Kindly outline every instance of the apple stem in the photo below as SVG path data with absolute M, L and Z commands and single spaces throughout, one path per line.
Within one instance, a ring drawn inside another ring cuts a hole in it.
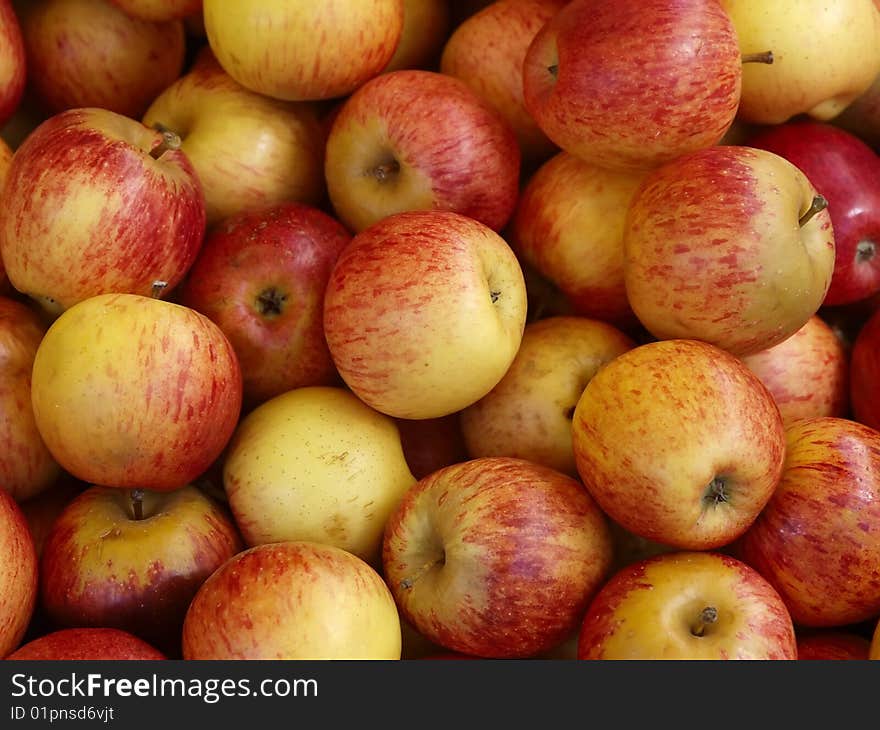
M 741 57 L 742 63 L 754 63 L 773 64 L 774 60 L 774 56 L 772 51 L 765 51 L 767 52 L 744 54 Z
M 156 299 L 160 298 L 163 291 L 168 285 L 167 281 L 160 280 L 156 280 L 152 283 L 151 292 L 151 297 Z
M 440 557 L 432 561 L 427 562 L 423 565 L 411 576 L 400 581 L 400 588 L 406 590 L 411 589 L 415 583 L 419 579 L 436 565 L 445 563 L 445 555 L 441 555 Z
M 181 138 L 174 132 L 160 124 L 156 123 L 152 127 L 161 134 L 161 141 L 149 153 L 151 157 L 158 160 L 166 152 L 170 150 L 176 150 L 180 148 L 181 144 Z
M 370 173 L 381 183 L 385 182 L 400 171 L 400 166 L 397 160 L 392 159 L 390 162 L 377 165 L 370 170 Z
M 799 219 L 798 223 L 799 227 L 803 227 L 807 223 L 818 213 L 828 207 L 828 202 L 822 195 L 816 195 L 813 200 L 809 208 Z
M 697 622 L 691 626 L 691 633 L 698 638 L 704 636 L 706 627 L 717 622 L 718 614 L 716 607 L 708 606 L 703 609 L 698 617 Z
M 141 520 L 144 518 L 143 511 L 143 505 L 144 491 L 141 489 L 132 489 L 130 492 L 130 497 L 135 520 Z
M 876 254 L 876 245 L 874 241 L 868 240 L 861 240 L 856 247 L 856 260 L 861 263 L 862 263 L 872 260 Z

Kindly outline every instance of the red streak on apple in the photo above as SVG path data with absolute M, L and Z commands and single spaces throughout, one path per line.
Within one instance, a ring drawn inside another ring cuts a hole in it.
M 20 647 L 5 659 L 11 660 L 48 661 L 163 660 L 167 658 L 162 652 L 131 633 L 113 628 L 69 628 L 54 631 L 36 638 Z

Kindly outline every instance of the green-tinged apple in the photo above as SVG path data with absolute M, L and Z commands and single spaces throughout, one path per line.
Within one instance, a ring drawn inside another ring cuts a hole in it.
M 65 470 L 82 481 L 105 486 L 163 491 L 181 488 L 200 476 L 222 452 L 238 423 L 242 398 L 242 376 L 232 345 L 217 325 L 200 313 L 178 304 L 132 294 L 109 294 L 92 297 L 68 309 L 53 322 L 40 343 L 34 361 L 31 388 L 32 404 L 37 426 L 50 452 Z
M 104 109 L 94 108 L 64 111 L 43 122 L 16 150 L 0 202 L 0 252 L 9 280 L 16 290 L 35 299 L 49 312 L 56 315 L 85 298 L 104 293 L 154 294 L 157 280 L 165 283 L 158 296 L 167 296 L 182 279 L 198 254 L 205 234 L 205 202 L 199 178 L 174 135 L 163 134 L 129 118 Z
M 832 417 L 798 420 L 786 428 L 787 445 L 784 471 L 771 499 L 738 544 L 739 555 L 773 584 L 782 596 L 795 622 L 804 627 L 837 627 L 869 620 L 880 614 L 880 583 L 877 579 L 877 566 L 880 561 L 880 432 L 849 419 Z
M 203 0 L 203 14 L 208 43 L 226 71 L 242 85 L 260 94 L 286 100 L 320 100 L 347 96 L 368 80 L 382 72 L 396 50 L 404 26 L 404 0 L 323 0 L 319 2 L 290 2 L 286 0 Z
M 408 466 L 394 420 L 370 408 L 349 391 L 339 387 L 314 386 L 294 389 L 265 402 L 243 418 L 226 451 L 222 475 L 229 506 L 248 546 L 288 540 L 302 540 L 334 545 L 378 567 L 384 525 L 404 494 L 416 481 Z
M 202 0 L 109 0 L 130 16 L 158 23 L 187 18 L 201 12 L 202 6 Z
M 558 150 L 526 109 L 523 94 L 523 66 L 527 50 L 536 33 L 566 4 L 567 0 L 497 0 L 471 16 L 456 27 L 444 45 L 440 60 L 441 72 L 460 79 L 494 106 L 511 126 L 517 136 L 524 166 L 530 168 L 546 160 Z
M 592 376 L 577 404 L 572 423 L 573 446 L 578 473 L 589 491 L 610 518 L 640 537 L 684 549 L 705 550 L 722 548 L 742 535 L 769 501 L 781 475 L 785 453 L 785 434 L 780 412 L 767 388 L 739 359 L 714 346 L 694 340 L 669 340 L 643 344 L 616 357 Z
M 605 516 L 578 480 L 550 468 L 526 460 L 506 457 L 483 457 L 445 467 L 420 480 L 406 494 L 386 525 L 382 560 L 385 577 L 403 617 L 431 641 L 450 650 L 490 658 L 527 658 L 557 646 L 577 627 L 590 599 L 606 578 L 612 561 L 612 541 Z
M 585 162 L 567 152 L 560 152 L 549 159 L 530 175 L 522 189 L 508 231 L 508 239 L 519 257 L 561 291 L 576 314 L 605 321 L 628 331 L 638 322 L 627 299 L 624 278 L 623 234 L 626 212 L 635 193 L 644 178 L 644 173 L 613 171 Z
M 830 286 L 835 260 L 835 239 L 827 205 L 803 172 L 784 158 L 766 150 L 734 145 L 715 147 L 685 155 L 649 173 L 631 201 L 626 217 L 623 239 L 625 285 L 630 304 L 644 327 L 659 339 L 686 338 L 706 341 L 741 357 L 775 346 L 796 332 L 818 311 Z
M 163 493 L 145 490 L 140 501 L 135 501 L 124 489 L 91 486 L 74 498 L 57 518 L 45 542 L 40 560 L 40 605 L 53 625 L 59 627 L 117 628 L 133 633 L 173 657 L 180 654 L 180 635 L 186 610 L 199 587 L 210 575 L 245 546 L 227 509 L 190 484 L 174 491 Z
M 526 290 L 521 268 L 511 248 L 499 234 L 474 219 L 449 211 L 413 211 L 391 215 L 354 236 L 337 260 L 326 288 L 323 317 L 325 336 L 337 371 L 356 395 L 374 409 L 397 418 L 433 418 L 455 413 L 480 399 L 496 385 L 510 366 L 520 345 L 527 312 Z
M 527 49 L 523 67 L 524 106 L 547 136 L 561 148 L 591 163 L 615 169 L 650 169 L 686 153 L 717 144 L 734 121 L 739 103 L 743 64 L 733 23 L 716 0 L 643 0 L 637 3 L 599 0 L 571 0 L 538 31 Z
M 167 658 L 161 651 L 138 637 L 123 630 L 112 628 L 69 628 L 55 630 L 29 641 L 5 658 L 9 660 L 36 661 L 115 661 L 120 660 L 140 661 L 163 660 Z
M 6 490 L 19 502 L 39 494 L 52 485 L 60 475 L 61 470 L 44 443 L 36 424 L 31 403 L 31 376 L 35 355 L 47 328 L 45 321 L 37 311 L 25 303 L 0 295 L 0 445 L 0 489 Z
M 385 72 L 396 70 L 414 68 L 434 69 L 439 62 L 439 55 L 451 29 L 451 14 L 448 0 L 403 0 L 404 9 L 403 24 L 400 39 L 393 55 L 384 68 Z
M 0 126 L 5 125 L 17 110 L 22 100 L 26 88 L 27 66 L 25 48 L 18 16 L 10 0 L 0 0 Z
M 619 355 L 637 346 L 632 339 L 610 324 L 586 318 L 561 316 L 546 318 L 527 324 L 516 356 L 499 383 L 486 396 L 460 412 L 461 428 L 470 457 L 507 456 L 522 458 L 551 467 L 574 477 L 578 476 L 572 445 L 572 417 L 583 390 L 599 369 Z
M 238 554 L 206 580 L 197 593 L 187 613 L 182 635 L 183 656 L 185 660 L 257 660 L 261 659 L 356 660 L 398 660 L 401 652 L 401 628 L 397 607 L 386 583 L 372 567 L 347 551 L 333 546 L 301 541 L 288 541 L 252 547 Z
M 798 627 L 796 631 L 797 637 L 798 660 L 869 660 L 871 639 L 850 630 L 838 629 L 827 629 L 809 630 Z
M 138 119 L 157 95 L 180 75 L 185 64 L 186 42 L 182 20 L 155 23 L 132 17 L 108 0 L 36 0 L 23 4 L 19 17 L 26 53 L 29 88 L 51 114 L 75 108 L 97 107 Z
M 25 634 L 35 609 L 38 589 L 38 561 L 33 540 L 30 534 L 27 523 L 18 504 L 7 491 L 0 489 L 0 555 L 4 556 L 0 564 L 0 658 L 5 657 L 18 647 Z
M 578 658 L 582 660 L 791 660 L 798 659 L 794 624 L 780 596 L 761 574 L 735 558 L 711 551 L 675 551 L 634 563 L 619 570 L 605 583 L 588 608 L 579 633 Z
M 872 0 L 837 0 L 831 3 L 821 0 L 721 0 L 720 4 L 730 17 L 736 30 L 739 46 L 743 55 L 772 53 L 772 64 L 752 63 L 743 65 L 741 96 L 737 117 L 749 122 L 771 125 L 783 123 L 799 115 L 825 121 L 832 119 L 869 87 L 880 71 L 880 11 Z
M 207 223 L 209 227 L 239 212 L 282 202 L 293 201 L 316 205 L 323 202 L 325 191 L 323 160 L 325 136 L 316 105 L 310 102 L 284 102 L 248 90 L 222 70 L 208 47 L 204 47 L 190 70 L 167 87 L 156 97 L 141 119 L 146 126 L 173 131 L 181 140 L 180 148 L 187 156 L 197 173 L 205 195 Z
M 45 541 L 55 521 L 71 501 L 89 486 L 63 472 L 52 485 L 35 496 L 20 502 L 19 504 L 26 520 L 33 540 L 38 558 L 41 556 Z
M 178 302 L 203 313 L 220 327 L 232 343 L 241 366 L 246 409 L 295 388 L 313 385 L 336 385 L 339 379 L 325 340 L 322 320 L 324 293 L 331 271 L 341 251 L 350 241 L 351 235 L 342 224 L 318 208 L 290 201 L 232 215 L 210 230 L 195 262 L 177 293 Z
M 850 370 L 849 375 L 851 412 L 856 420 L 872 428 L 880 430 L 880 309 L 867 318 L 856 332 L 850 355 Z
M 395 419 L 400 435 L 401 443 L 407 463 L 414 478 L 419 479 L 440 468 L 469 459 L 461 426 L 460 411 L 440 417 L 423 419 Z
M 517 202 L 521 155 L 514 131 L 498 111 L 461 80 L 442 73 L 418 69 L 406 69 L 380 74 L 343 101 L 332 122 L 326 144 L 325 175 L 329 197 L 337 216 L 355 233 L 392 214 L 412 210 L 449 210 L 473 218 L 497 231 L 506 226 Z

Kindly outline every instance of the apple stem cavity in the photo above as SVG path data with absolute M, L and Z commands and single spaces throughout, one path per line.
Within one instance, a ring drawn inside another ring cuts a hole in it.
M 742 63 L 754 63 L 773 64 L 774 60 L 774 56 L 772 51 L 765 51 L 767 52 L 744 54 L 741 57 Z
M 559 77 L 558 76 L 558 63 L 546 67 L 551 76 L 555 78 Z
M 717 608 L 710 606 L 703 608 L 698 617 L 696 622 L 691 627 L 691 632 L 694 637 L 704 637 L 706 628 L 716 622 L 718 617 Z
M 390 161 L 381 163 L 375 166 L 369 170 L 369 174 L 373 176 L 379 183 L 383 183 L 387 182 L 397 175 L 400 171 L 400 165 L 398 161 L 392 158 Z
M 159 123 L 155 123 L 152 127 L 161 134 L 161 141 L 154 147 L 150 151 L 150 156 L 157 160 L 161 158 L 168 151 L 178 150 L 181 146 L 181 138 L 174 132 Z
M 726 490 L 726 482 L 724 478 L 715 476 L 707 487 L 703 497 L 703 502 L 713 507 L 721 503 L 725 503 L 729 501 L 729 495 Z
M 404 590 L 410 590 L 419 579 L 436 566 L 439 565 L 445 564 L 445 553 L 438 558 L 432 561 L 429 561 L 424 564 L 411 576 L 400 581 L 400 588 Z
M 168 285 L 167 281 L 160 280 L 156 280 L 152 283 L 151 290 L 151 297 L 155 299 L 160 298 L 162 293 Z
M 798 223 L 799 227 L 802 227 L 808 223 L 815 215 L 828 207 L 828 202 L 822 195 L 815 195 L 810 206 L 800 217 Z
M 864 263 L 873 259 L 876 254 L 876 243 L 871 240 L 861 240 L 856 247 L 856 261 L 859 263 Z
M 142 489 L 132 489 L 130 492 L 130 497 L 133 515 L 135 520 L 144 520 L 143 506 L 144 492 Z

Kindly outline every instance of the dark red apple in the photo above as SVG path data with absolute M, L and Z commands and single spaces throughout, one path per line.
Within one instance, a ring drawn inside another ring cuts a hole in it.
M 880 430 L 880 310 L 877 310 L 859 329 L 854 341 L 850 356 L 850 398 L 852 414 L 854 419 L 872 428 Z

